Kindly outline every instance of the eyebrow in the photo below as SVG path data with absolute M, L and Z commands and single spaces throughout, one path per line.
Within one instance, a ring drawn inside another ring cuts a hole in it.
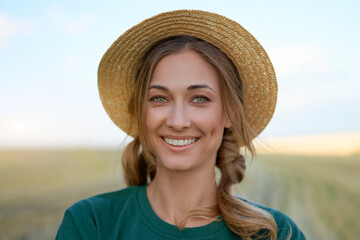
M 193 90 L 203 88 L 207 88 L 213 91 L 214 93 L 215 91 L 215 90 L 209 86 L 205 84 L 199 84 L 197 85 L 191 85 L 186 89 L 189 90 Z M 165 91 L 169 91 L 169 89 L 163 86 L 159 85 L 152 85 L 148 88 L 151 89 L 157 89 Z
M 157 89 L 165 91 L 169 91 L 169 89 L 163 86 L 159 85 L 152 85 L 149 87 L 149 91 L 151 89 Z
M 209 86 L 205 84 L 200 84 L 198 85 L 191 85 L 186 89 L 189 90 L 193 90 L 203 88 L 207 88 L 213 91 L 214 93 L 215 91 L 215 90 Z

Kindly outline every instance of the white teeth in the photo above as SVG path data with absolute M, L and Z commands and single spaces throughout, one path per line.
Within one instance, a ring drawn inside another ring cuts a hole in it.
M 166 137 L 162 138 L 169 144 L 175 146 L 185 146 L 193 143 L 197 141 L 197 139 L 190 139 L 180 140 L 165 138 Z

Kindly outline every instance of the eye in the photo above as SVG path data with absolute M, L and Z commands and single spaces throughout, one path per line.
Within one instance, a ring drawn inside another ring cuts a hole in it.
M 209 101 L 209 99 L 207 97 L 203 96 L 197 96 L 199 97 L 195 97 L 193 100 L 194 103 L 200 103 L 198 104 L 204 103 Z
M 167 102 L 166 98 L 159 96 L 155 96 L 151 98 L 150 101 L 158 103 L 162 103 Z

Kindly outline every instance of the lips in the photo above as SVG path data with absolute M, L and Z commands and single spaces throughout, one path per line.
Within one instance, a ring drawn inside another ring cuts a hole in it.
M 200 139 L 198 138 L 192 138 L 180 139 L 176 139 L 172 138 L 162 137 L 163 140 L 170 145 L 178 147 L 186 146 L 192 144 Z

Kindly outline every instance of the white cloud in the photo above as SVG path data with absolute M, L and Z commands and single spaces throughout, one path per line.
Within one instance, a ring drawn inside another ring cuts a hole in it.
M 64 30 L 67 34 L 74 35 L 86 30 L 91 26 L 92 22 L 93 22 L 91 17 L 87 15 L 83 15 L 75 17 L 68 16 L 63 9 L 57 6 L 53 6 L 49 11 L 47 15 L 50 23 L 53 27 Z
M 30 22 L 26 22 L 22 20 L 13 19 L 9 17 L 6 13 L 0 13 L 0 51 L 6 48 L 7 47 L 9 42 L 14 38 L 18 36 L 25 36 L 29 35 L 33 33 L 35 28 L 34 24 Z
M 269 49 L 269 55 L 274 65 L 279 85 L 278 102 L 278 108 L 285 112 L 292 111 L 309 107 L 324 105 L 336 102 L 350 103 L 359 98 L 357 90 L 358 83 L 347 70 L 341 67 L 334 56 L 328 57 L 331 55 L 321 47 L 306 45 L 295 45 L 291 46 L 281 47 Z
M 326 54 L 319 47 L 302 45 L 295 45 L 291 46 L 281 47 L 269 49 L 268 53 L 271 59 L 275 69 L 278 75 L 282 77 L 291 77 L 303 71 L 314 71 L 320 74 L 328 74 L 331 69 L 328 62 L 326 58 Z

